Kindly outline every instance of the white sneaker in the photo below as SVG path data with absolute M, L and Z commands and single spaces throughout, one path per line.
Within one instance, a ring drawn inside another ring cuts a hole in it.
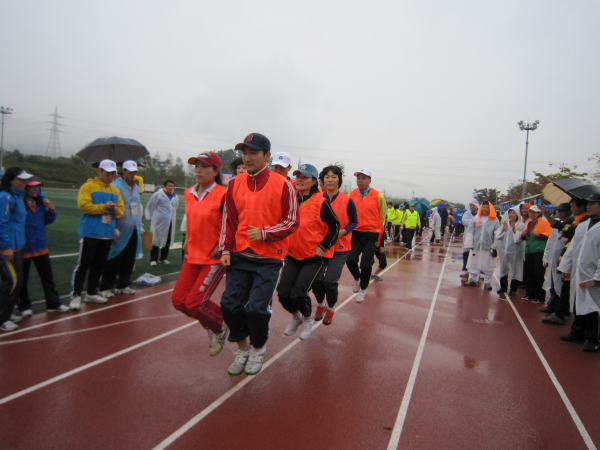
M 77 295 L 79 296 L 72 297 L 71 301 L 69 305 L 70 310 L 76 311 L 80 310 L 81 302 L 81 296 Z
M 480 279 L 485 279 L 485 274 L 481 273 L 479 276 Z
M 21 312 L 21 316 L 24 318 L 27 317 L 31 317 L 33 314 L 31 309 L 28 309 Z
M 87 294 L 82 302 L 86 303 L 90 303 L 103 304 L 108 303 L 108 299 L 98 294 L 96 295 L 91 295 Z
M 155 267 L 153 266 L 157 266 L 157 262 L 155 261 L 151 261 L 150 264 L 150 266 Z
M 116 295 L 110 290 L 106 290 L 101 292 L 100 291 L 100 295 L 105 298 L 112 298 Z
M 229 334 L 229 329 L 226 324 L 223 324 L 223 329 L 221 333 L 213 333 L 214 337 L 213 344 L 211 347 L 210 356 L 216 356 L 225 346 L 226 340 Z
M 237 376 L 244 372 L 245 367 L 249 357 L 250 350 L 243 351 L 238 349 L 235 353 L 236 356 L 233 363 L 230 366 L 228 370 L 228 374 L 233 376 Z
M 469 275 L 469 272 L 465 270 L 466 271 L 463 271 L 460 273 L 460 277 L 465 277 Z
M 264 357 L 266 356 L 266 344 L 263 348 L 258 350 L 253 347 L 250 347 L 249 356 L 245 366 L 244 372 L 248 375 L 256 375 L 261 371 L 263 364 Z
M 52 309 L 48 309 L 47 312 L 52 312 L 65 313 L 70 311 L 70 308 L 64 305 L 61 305 L 56 308 Z
M 118 294 L 126 294 L 124 295 L 136 294 L 137 291 L 129 287 L 126 287 L 122 289 L 115 289 L 115 293 Z
M 212 348 L 213 344 L 214 346 L 215 334 L 209 329 L 207 330 L 208 336 L 208 344 L 209 348 Z
M 314 322 L 314 316 L 312 315 L 309 317 L 303 317 L 301 330 L 299 334 L 299 339 L 304 340 L 308 339 L 311 335 L 312 329 Z
M 0 331 L 6 332 L 10 332 L 15 331 L 19 328 L 15 323 L 9 320 L 0 325 Z
M 161 260 L 160 262 L 165 265 L 169 265 L 171 263 L 167 260 Z
M 355 293 L 359 292 L 360 288 L 360 279 L 358 280 L 354 280 L 354 285 L 353 283 L 352 291 Z
M 286 336 L 290 336 L 294 335 L 297 331 L 298 327 L 302 324 L 303 320 L 303 318 L 301 314 L 299 318 L 297 318 L 292 315 L 290 321 L 286 327 L 284 333 Z
M 361 289 L 358 294 L 356 298 L 356 302 L 359 303 L 360 303 L 364 302 L 365 298 L 365 295 L 367 291 L 366 289 L 364 290 Z
M 10 317 L 10 321 L 15 324 L 20 322 L 24 319 L 22 318 L 24 317 L 13 314 L 11 314 Z

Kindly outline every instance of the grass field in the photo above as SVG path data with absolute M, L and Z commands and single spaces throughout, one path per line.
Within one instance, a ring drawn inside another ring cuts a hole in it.
M 56 206 L 58 214 L 55 223 L 46 227 L 50 255 L 54 256 L 66 254 L 78 253 L 79 249 L 79 236 L 78 236 L 80 213 L 77 207 L 77 191 L 44 189 L 43 192 Z M 159 275 L 179 271 L 182 263 L 181 249 L 172 249 L 169 254 L 170 265 L 159 265 L 155 267 L 149 267 L 149 251 L 144 251 L 144 258 L 137 260 L 132 279 L 136 279 L 145 273 L 150 273 L 154 275 Z M 69 294 L 71 290 L 71 278 L 77 259 L 77 255 L 50 259 L 52 263 L 55 283 L 61 296 Z M 28 285 L 31 300 L 35 301 L 45 299 L 40 280 L 34 265 L 33 264 Z M 179 230 L 184 211 L 184 203 L 181 196 L 178 208 L 175 237 L 175 242 L 179 244 L 182 240 L 182 234 Z M 145 207 L 151 195 L 142 195 L 142 203 Z M 150 221 L 144 220 L 144 230 L 150 230 Z M 84 283 L 84 291 L 88 285 Z

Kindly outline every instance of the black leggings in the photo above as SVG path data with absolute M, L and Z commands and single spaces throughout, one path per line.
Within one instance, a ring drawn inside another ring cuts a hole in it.
M 322 257 L 314 257 L 301 260 L 296 259 L 288 255 L 286 256 L 283 269 L 277 289 L 279 300 L 281 304 L 288 312 L 293 313 L 300 311 L 304 317 L 310 317 L 312 313 L 312 302 L 309 293 L 326 264 L 326 259 Z
M 527 287 L 526 292 L 526 296 L 533 298 L 539 301 L 544 301 L 545 299 L 546 293 L 543 287 L 545 273 L 545 269 L 543 266 L 543 252 L 538 252 L 534 253 L 526 253 L 524 265 L 524 280 L 523 280 Z

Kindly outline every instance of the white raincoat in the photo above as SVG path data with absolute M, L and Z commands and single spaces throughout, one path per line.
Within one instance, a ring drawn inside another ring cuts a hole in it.
M 491 220 L 486 216 L 480 217 L 476 215 L 474 220 L 470 223 L 465 238 L 469 240 L 472 238 L 473 243 L 471 252 L 468 259 L 467 268 L 470 272 L 482 271 L 489 274 L 493 272 L 494 268 L 494 259 L 490 253 L 490 249 L 497 248 L 497 243 L 495 237 L 496 230 L 500 229 L 500 224 L 497 219 Z
M 464 228 L 462 248 L 463 253 L 470 251 L 470 247 L 471 243 L 467 241 L 467 230 L 470 224 L 474 221 L 474 217 L 472 213 L 469 204 L 473 204 L 479 207 L 479 202 L 475 199 L 471 199 L 466 205 L 465 211 L 463 215 L 462 222 Z
M 165 246 L 168 236 L 169 227 L 171 224 L 171 242 L 174 242 L 176 215 L 176 211 L 179 203 L 179 199 L 176 195 L 170 200 L 163 188 L 154 193 L 148 202 L 145 213 L 146 219 L 151 220 L 151 230 L 153 233 L 152 245 L 161 248 Z
M 134 230 L 136 230 L 138 242 L 136 252 L 136 260 L 143 257 L 141 237 L 142 222 L 141 217 L 143 209 L 141 203 L 139 187 L 135 185 L 133 190 L 122 178 L 117 178 L 111 185 L 119 189 L 122 198 L 124 203 L 124 215 L 116 220 L 116 228 L 120 234 L 116 242 L 113 242 L 108 259 L 113 259 L 123 251 L 129 241 Z
M 497 246 L 500 262 L 500 278 L 509 275 L 511 279 L 523 281 L 523 270 L 525 246 L 525 242 L 520 239 L 521 232 L 525 230 L 525 226 L 522 222 L 519 208 L 518 207 L 511 208 L 518 216 L 514 231 L 509 224 L 507 229 L 503 232 L 503 224 L 509 222 L 508 210 L 504 215 L 501 226 L 495 232 L 498 248 Z
M 432 220 L 431 225 L 433 229 L 434 233 L 434 238 L 435 240 L 439 240 L 441 236 L 441 224 L 442 222 L 441 217 L 438 212 L 438 209 L 439 208 L 435 207 L 431 209 L 431 218 Z
M 576 301 L 576 313 L 579 315 L 584 315 L 595 312 L 600 312 L 600 284 L 587 288 L 582 288 L 578 285 L 586 281 L 595 280 L 600 283 L 600 222 L 589 228 L 590 222 L 585 221 L 578 225 L 573 238 L 558 267 L 558 271 L 571 274 L 571 286 L 570 290 L 571 308 L 572 312 L 574 301 Z
M 552 287 L 553 282 L 554 284 L 554 289 L 557 295 L 560 295 L 563 283 L 563 280 L 561 274 L 557 272 L 558 260 L 566 245 L 566 240 L 562 238 L 562 234 L 558 229 L 553 229 L 550 237 L 547 242 L 543 258 L 543 262 L 549 265 L 546 269 L 545 280 L 543 286 L 544 290 L 549 291 Z

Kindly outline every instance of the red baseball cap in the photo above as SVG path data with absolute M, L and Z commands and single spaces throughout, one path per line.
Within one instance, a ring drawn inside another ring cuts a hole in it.
M 43 186 L 43 183 L 40 182 L 35 180 L 35 179 L 32 178 L 27 181 L 26 186 Z
M 220 169 L 222 164 L 221 159 L 216 153 L 212 152 L 201 152 L 197 157 L 193 157 L 188 159 L 188 164 L 195 165 L 198 161 L 202 162 L 207 165 L 211 165 L 217 167 L 215 168 Z

